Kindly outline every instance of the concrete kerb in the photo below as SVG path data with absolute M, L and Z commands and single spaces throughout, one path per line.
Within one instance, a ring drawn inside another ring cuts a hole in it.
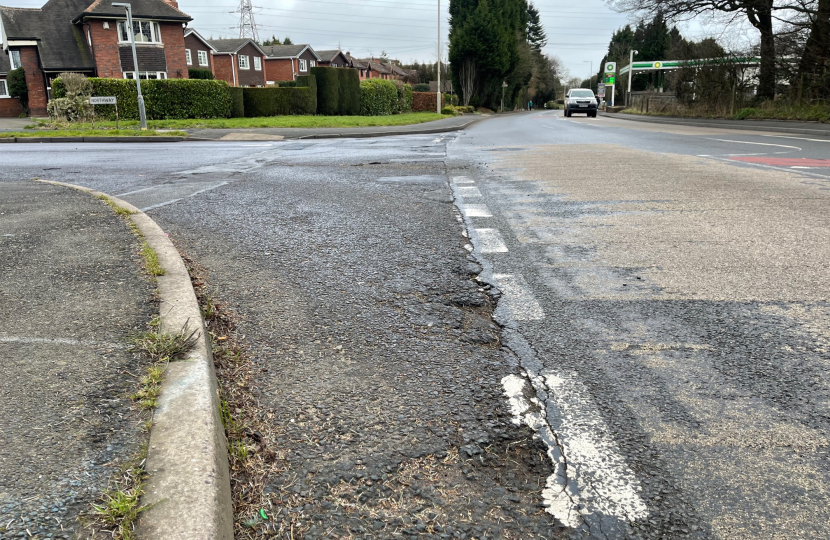
M 489 117 L 489 116 L 474 119 L 462 125 L 458 126 L 439 128 L 434 128 L 409 131 L 405 130 L 397 131 L 367 132 L 349 132 L 329 134 L 315 134 L 296 137 L 298 139 L 317 139 L 340 138 L 373 138 L 389 136 L 414 135 L 427 134 L 436 134 L 461 131 Z
M 782 133 L 821 136 L 830 137 L 830 130 L 817 130 L 806 128 L 795 128 L 772 126 L 755 126 L 750 123 L 738 125 L 713 122 L 707 122 L 704 120 L 687 120 L 659 117 L 638 116 L 626 114 L 599 112 L 600 115 L 623 120 L 661 124 L 681 125 L 685 126 L 753 131 L 775 132 Z
M 200 338 L 185 360 L 172 362 L 168 365 L 154 417 L 146 466 L 148 473 L 142 505 L 155 505 L 141 514 L 137 529 L 138 538 L 174 540 L 233 540 L 232 504 L 226 442 L 219 406 L 218 384 L 216 379 L 211 348 L 194 289 L 182 258 L 165 233 L 151 218 L 127 202 L 91 189 L 66 183 L 38 180 L 42 182 L 84 191 L 94 196 L 105 195 L 118 206 L 134 213 L 130 217 L 156 252 L 166 275 L 157 278 L 160 307 L 161 332 L 171 333 L 199 331 Z

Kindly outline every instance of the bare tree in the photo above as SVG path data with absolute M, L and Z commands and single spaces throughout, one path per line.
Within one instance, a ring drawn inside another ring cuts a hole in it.
M 462 93 L 464 106 L 469 106 L 470 102 L 476 91 L 477 79 L 477 68 L 475 60 L 471 58 L 467 58 L 462 61 L 459 72 L 459 81 Z

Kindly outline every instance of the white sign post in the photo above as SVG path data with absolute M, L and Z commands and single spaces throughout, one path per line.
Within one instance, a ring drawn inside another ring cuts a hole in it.
M 119 120 L 117 104 L 117 100 L 116 96 L 99 96 L 97 97 L 89 97 L 89 104 L 93 106 L 93 112 L 92 129 L 94 129 L 95 109 L 95 105 L 115 105 L 116 121 L 116 129 L 119 130 Z
M 605 82 L 606 86 L 611 86 L 611 106 L 614 107 L 615 93 L 616 62 L 606 62 L 604 66 Z

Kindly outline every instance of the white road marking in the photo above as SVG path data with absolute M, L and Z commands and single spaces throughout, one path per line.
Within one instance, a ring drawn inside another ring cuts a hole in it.
M 127 345 L 121 344 L 111 343 L 88 340 L 80 340 L 69 338 L 41 338 L 14 336 L 0 336 L 0 343 L 42 344 L 49 345 L 81 346 L 92 347 L 104 347 L 118 349 L 125 349 Z
M 184 197 L 177 198 L 143 208 L 140 211 L 145 212 L 155 209 L 175 203 L 187 198 L 190 198 L 206 192 L 229 184 L 230 182 L 225 181 L 218 184 L 195 192 Z
M 493 277 L 503 294 L 498 306 L 501 307 L 503 302 L 514 320 L 523 321 L 541 320 L 545 318 L 545 314 L 541 306 L 533 294 L 521 275 L 505 274 L 494 274 Z
M 480 245 L 481 253 L 505 253 L 509 251 L 501 236 L 500 232 L 496 229 L 484 228 L 486 229 L 475 229 Z
M 475 182 L 474 180 L 466 176 L 455 176 L 452 181 L 456 184 L 474 184 Z
M 150 186 L 152 187 L 143 188 L 123 193 L 117 194 L 116 193 L 115 197 L 121 197 L 138 193 L 146 191 L 151 190 L 157 187 L 158 186 Z
M 478 187 L 470 186 L 457 186 L 456 189 L 456 193 L 460 196 L 465 198 L 472 197 L 483 197 Z
M 812 167 L 802 166 L 792 166 L 789 168 L 796 169 L 809 169 Z
M 463 210 L 467 217 L 492 217 L 492 213 L 491 213 L 486 205 L 468 204 L 469 205 L 464 205 Z
M 783 145 L 767 143 L 729 140 L 713 138 L 707 138 L 710 140 L 733 143 L 742 144 L 747 144 L 758 145 L 779 147 L 786 148 L 795 149 L 802 152 L 802 148 L 795 146 Z
M 761 135 L 765 137 L 783 138 L 788 139 L 803 140 L 813 142 L 817 142 L 830 143 L 830 140 L 826 139 L 817 139 L 798 137 L 791 136 L 769 135 Z

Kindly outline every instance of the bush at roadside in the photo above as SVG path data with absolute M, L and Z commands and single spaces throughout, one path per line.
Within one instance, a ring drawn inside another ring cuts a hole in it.
M 357 70 L 348 68 L 315 67 L 311 69 L 311 74 L 316 78 L 317 88 L 317 114 L 332 116 L 338 115 L 343 116 L 360 115 L 360 82 Z
M 392 81 L 380 79 L 366 79 L 360 83 L 361 95 L 361 115 L 368 116 L 379 116 L 390 115 L 394 113 L 397 107 L 398 99 L 398 92 L 396 86 Z
M 232 103 L 230 87 L 223 81 L 179 79 L 167 80 L 142 80 L 141 85 L 148 119 L 226 118 L 230 116 Z M 116 96 L 118 103 L 118 112 L 121 119 L 138 119 L 137 93 L 135 80 L 90 78 L 93 96 Z M 115 119 L 115 106 L 109 105 L 94 106 L 96 117 Z M 52 89 L 53 98 L 66 98 L 66 90 L 60 78 L 53 80 Z
M 436 112 L 437 108 L 437 93 L 433 92 L 413 92 L 413 97 L 412 112 Z
M 289 87 L 243 88 L 244 113 L 245 117 L 264 117 L 284 115 L 312 115 L 317 113 L 317 91 L 316 78 L 312 75 L 297 77 L 297 86 Z
M 188 75 L 189 79 L 206 80 L 213 80 L 215 79 L 214 75 L 212 71 L 208 69 L 192 68 L 188 68 Z

